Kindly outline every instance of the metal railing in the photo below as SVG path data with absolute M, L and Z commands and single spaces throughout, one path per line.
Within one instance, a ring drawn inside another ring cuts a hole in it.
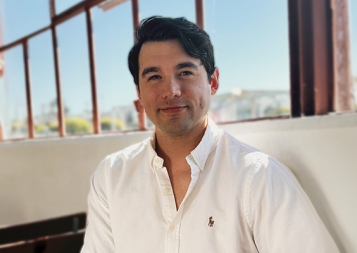
M 345 32 L 343 40 L 337 41 L 336 37 L 340 29 L 348 30 L 348 0 L 339 0 L 337 4 L 331 0 L 312 1 L 306 0 L 288 0 L 288 10 L 290 61 L 290 79 L 291 117 L 298 117 L 305 115 L 320 115 L 327 114 L 332 111 L 337 112 L 352 110 L 353 103 L 349 103 L 344 94 L 350 94 L 349 77 L 350 62 L 349 51 L 349 33 Z M 54 65 L 58 113 L 59 136 L 66 136 L 64 106 L 62 92 L 59 63 L 59 55 L 56 26 L 66 21 L 81 13 L 85 12 L 90 73 L 94 134 L 101 133 L 98 106 L 96 75 L 96 68 L 94 56 L 94 49 L 91 8 L 109 0 L 84 0 L 59 14 L 55 10 L 55 0 L 49 0 L 51 24 L 9 44 L 0 47 L 0 54 L 18 45 L 22 45 L 26 88 L 28 138 L 34 138 L 34 125 L 32 105 L 30 70 L 30 63 L 28 55 L 28 40 L 46 31 L 51 30 Z M 203 0 L 195 0 L 196 16 L 196 22 L 199 27 L 204 28 L 204 21 Z M 131 0 L 132 8 L 133 30 L 139 25 L 139 9 L 138 0 Z M 140 103 L 133 101 L 138 112 L 139 130 L 145 130 L 145 119 L 144 110 L 140 107 Z M 336 20 L 342 16 L 345 23 L 342 27 L 336 25 Z M 344 68 L 338 69 L 336 64 L 341 65 L 341 59 L 345 59 Z M 343 83 L 337 83 L 341 76 L 347 81 Z M 342 55 L 347 56 L 340 59 L 335 55 Z M 4 138 L 0 132 L 0 141 Z M 338 107 L 338 102 L 344 106 Z M 0 130 L 5 127 L 0 124 Z
M 34 126 L 31 89 L 30 70 L 30 63 L 28 51 L 28 41 L 32 38 L 45 32 L 51 29 L 53 54 L 55 73 L 55 78 L 58 114 L 58 131 L 60 138 L 66 135 L 64 106 L 61 81 L 60 70 L 58 41 L 56 27 L 60 24 L 72 18 L 81 13 L 85 13 L 87 37 L 90 72 L 91 93 L 93 113 L 93 130 L 94 134 L 98 134 L 101 132 L 98 106 L 98 101 L 96 75 L 96 67 L 94 55 L 93 27 L 91 10 L 90 9 L 108 0 L 86 0 L 82 1 L 59 14 L 56 14 L 55 5 L 55 0 L 49 0 L 51 24 L 40 29 L 0 48 L 0 54 L 16 46 L 22 45 L 25 77 L 26 91 L 27 118 L 28 132 L 28 138 L 32 139 L 35 135 L 35 130 Z M 132 7 L 133 29 L 134 30 L 139 26 L 139 7 L 138 0 L 131 0 Z M 203 0 L 196 0 L 196 9 L 197 23 L 202 29 L 204 25 L 203 18 Z M 144 130 L 145 128 L 144 112 L 138 103 L 135 103 L 138 113 L 139 130 Z M 2 133 L 0 135 L 0 142 L 3 138 Z

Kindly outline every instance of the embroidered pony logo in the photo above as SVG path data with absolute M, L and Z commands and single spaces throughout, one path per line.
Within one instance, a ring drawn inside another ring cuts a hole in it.
M 209 220 L 208 225 L 209 227 L 213 227 L 215 221 L 214 221 L 212 216 L 208 218 L 210 219 Z

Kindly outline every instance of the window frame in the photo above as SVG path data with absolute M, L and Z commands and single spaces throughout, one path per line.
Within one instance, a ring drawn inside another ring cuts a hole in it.
M 348 0 L 323 0 L 319 1 L 303 0 L 288 0 L 289 47 L 290 65 L 290 85 L 291 113 L 290 117 L 284 116 L 258 118 L 245 120 L 236 122 L 256 121 L 266 119 L 277 119 L 328 114 L 334 112 L 354 111 L 354 104 L 349 105 L 341 94 L 350 93 L 345 90 L 354 88 L 348 85 L 348 78 L 352 79 L 352 75 L 348 76 L 351 66 L 349 53 L 349 32 L 344 33 L 344 45 L 340 46 L 341 42 L 337 40 L 337 32 L 342 28 L 336 25 L 337 19 L 342 17 L 348 31 Z M 51 29 L 54 61 L 58 113 L 59 131 L 60 138 L 66 136 L 64 107 L 62 93 L 59 64 L 59 52 L 58 48 L 56 26 L 85 11 L 90 72 L 94 134 L 101 134 L 98 105 L 96 75 L 91 8 L 109 0 L 85 0 L 56 15 L 55 0 L 48 0 L 50 5 L 51 24 L 0 48 L 0 54 L 18 45 L 22 45 L 25 71 L 28 135 L 29 140 L 35 138 L 35 131 L 33 118 L 30 73 L 30 63 L 28 55 L 28 40 L 46 31 Z M 204 30 L 204 0 L 195 0 L 196 16 L 196 24 Z M 142 107 L 138 101 L 134 101 L 138 114 L 139 130 L 146 130 L 145 113 Z M 138 0 L 132 0 L 133 31 L 139 26 L 139 9 Z M 337 59 L 336 54 L 344 54 L 347 59 L 344 63 L 347 70 L 343 72 L 337 68 Z M 337 79 L 342 76 L 347 80 L 347 84 L 340 84 Z M 4 141 L 2 133 L 2 127 L 0 121 L 0 141 Z

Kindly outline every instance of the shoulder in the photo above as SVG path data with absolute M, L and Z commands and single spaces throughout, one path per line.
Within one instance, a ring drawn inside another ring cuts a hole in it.
M 101 162 L 96 170 L 93 175 L 93 177 L 104 177 L 111 173 L 125 168 L 126 167 L 130 166 L 130 164 L 134 164 L 142 160 L 143 157 L 148 154 L 149 150 L 150 142 L 150 138 L 149 138 L 139 143 L 134 144 L 124 149 L 106 156 Z
M 219 143 L 217 145 L 217 151 L 221 153 L 226 153 L 231 162 L 232 169 L 237 170 L 245 185 L 249 188 L 259 185 L 269 185 L 282 183 L 287 184 L 296 185 L 296 179 L 292 173 L 286 166 L 270 155 L 260 151 L 257 149 L 245 143 L 238 140 L 227 132 L 222 131 Z
M 219 143 L 217 148 L 222 150 L 228 152 L 229 156 L 240 163 L 238 167 L 250 168 L 255 171 L 267 168 L 269 164 L 272 160 L 276 161 L 274 158 L 245 143 L 240 141 L 233 136 L 226 132 L 222 129 Z
M 107 156 L 104 160 L 108 161 L 111 165 L 117 161 L 120 160 L 125 161 L 129 161 L 134 159 L 141 154 L 147 152 L 150 145 L 150 138 L 149 138 L 139 143 L 134 144 L 124 149 L 114 153 Z
M 298 182 L 293 174 L 286 166 L 270 155 L 260 151 L 253 147 L 236 139 L 228 133 L 224 132 L 221 137 L 221 141 L 226 143 L 223 145 L 228 148 L 227 152 L 231 158 L 231 162 L 235 163 L 232 169 L 237 170 L 238 179 L 240 183 L 240 190 L 242 198 L 242 205 L 246 219 L 251 228 L 254 222 L 255 217 L 259 216 L 260 209 L 263 205 L 267 210 L 270 206 L 274 210 L 285 203 L 292 203 L 296 200 L 301 198 L 304 193 Z

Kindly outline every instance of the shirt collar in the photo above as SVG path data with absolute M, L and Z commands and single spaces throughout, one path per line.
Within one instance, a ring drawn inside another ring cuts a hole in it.
M 155 150 L 156 146 L 156 141 L 155 132 L 154 132 L 149 140 L 148 147 L 149 145 L 149 156 L 151 160 L 150 161 L 150 167 L 153 173 L 155 172 L 155 168 L 162 168 L 164 160 L 160 157 L 157 154 Z
M 190 154 L 201 171 L 203 171 L 204 167 L 209 155 L 216 144 L 218 140 L 220 131 L 215 123 L 209 118 L 208 119 L 208 124 L 206 130 L 202 139 L 198 145 Z
M 195 149 L 191 151 L 190 155 L 185 158 L 189 160 L 191 156 L 197 165 L 201 171 L 203 170 L 207 159 L 212 150 L 215 146 L 218 140 L 220 131 L 216 124 L 208 117 L 208 122 L 207 127 L 203 136 L 200 142 Z M 162 168 L 164 160 L 158 156 L 155 150 L 156 140 L 155 131 L 148 141 L 149 150 L 149 154 L 151 166 L 150 166 L 153 173 L 154 173 L 155 168 Z

